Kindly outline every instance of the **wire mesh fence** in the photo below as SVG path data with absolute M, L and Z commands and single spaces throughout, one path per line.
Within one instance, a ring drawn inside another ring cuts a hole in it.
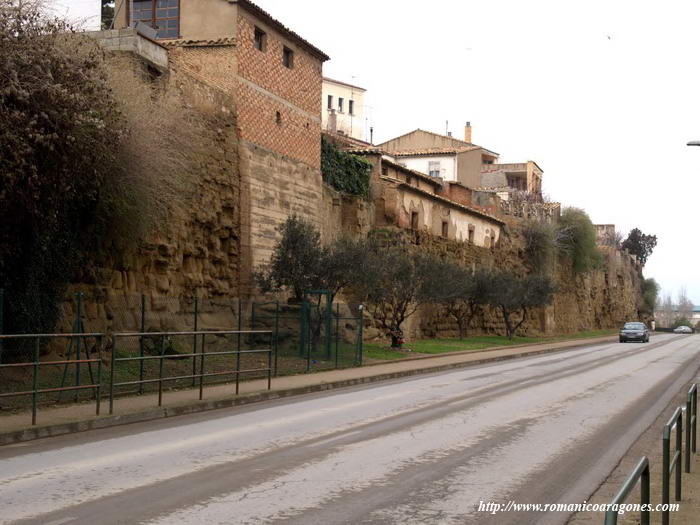
M 331 309 L 326 305 L 314 305 L 310 300 L 295 304 L 289 304 L 277 302 L 251 303 L 251 329 L 267 329 L 272 331 L 274 335 L 273 345 L 276 357 L 275 375 L 288 375 L 307 372 L 362 365 L 362 324 L 359 310 L 348 305 L 333 302 Z
M 216 383 L 230 383 L 266 377 L 269 359 L 270 376 L 286 375 L 362 365 L 362 323 L 359 309 L 350 305 L 324 302 L 313 296 L 299 304 L 276 302 L 247 302 L 235 297 L 201 298 L 190 296 L 173 297 L 138 294 L 123 294 L 108 297 L 76 293 L 56 307 L 62 312 L 55 331 L 62 334 L 85 334 L 89 332 L 105 334 L 99 345 L 93 339 L 82 337 L 55 337 L 42 342 L 39 349 L 39 361 L 43 362 L 35 379 L 32 366 L 0 367 L 0 394 L 30 391 L 35 380 L 43 392 L 34 399 L 39 406 L 65 402 L 88 401 L 95 391 L 84 387 L 95 383 L 94 370 L 99 359 L 105 367 L 100 382 L 103 397 L 110 391 L 110 381 L 120 384 L 114 391 L 115 396 L 146 394 L 165 390 L 193 388 Z M 0 364 L 35 363 L 37 348 L 30 338 L 0 338 Z M 31 401 L 26 396 L 0 396 L 0 409 L 26 409 Z M 0 289 L 0 334 L 10 332 L 3 314 L 11 298 Z M 256 331 L 261 333 L 207 335 L 201 340 L 190 332 L 216 332 Z M 115 347 L 113 333 L 138 333 L 139 337 L 125 338 Z M 66 365 L 67 360 L 91 360 L 87 363 Z M 113 371 L 109 369 L 112 358 L 121 359 Z M 254 352 L 262 348 L 270 348 L 268 353 Z M 204 353 L 205 371 L 200 370 Z M 168 377 L 167 381 L 155 381 L 160 377 Z M 67 386 L 79 387 L 68 391 Z

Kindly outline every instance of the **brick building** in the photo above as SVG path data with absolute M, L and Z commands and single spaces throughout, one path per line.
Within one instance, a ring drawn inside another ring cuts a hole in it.
M 317 211 L 323 194 L 320 166 L 322 67 L 327 55 L 248 0 L 116 0 L 115 30 L 141 24 L 154 28 L 152 38 L 168 49 L 170 71 L 191 76 L 232 96 L 239 139 L 240 211 L 241 292 L 251 292 L 251 275 L 254 267 L 268 259 L 277 236 L 275 228 L 293 212 L 321 226 L 322 221 Z

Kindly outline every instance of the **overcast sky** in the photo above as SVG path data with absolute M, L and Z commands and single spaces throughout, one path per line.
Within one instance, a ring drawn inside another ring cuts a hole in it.
M 613 223 L 626 234 L 633 226 L 658 236 L 658 245 L 645 270 L 645 276 L 656 278 L 665 290 L 674 293 L 685 284 L 694 303 L 700 305 L 700 205 L 700 147 L 686 147 L 686 141 L 700 139 L 700 2 L 688 0 L 651 1 L 597 0 L 576 3 L 557 0 L 431 0 L 356 0 L 350 3 L 322 0 L 256 0 L 260 6 L 332 57 L 324 66 L 324 75 L 365 86 L 377 143 L 417 128 L 444 133 L 446 120 L 453 135 L 461 137 L 465 121 L 472 121 L 474 142 L 501 154 L 501 162 L 535 161 L 544 169 L 544 191 L 555 201 L 585 209 L 595 223 Z M 90 16 L 99 0 L 58 0 L 73 7 L 71 16 Z

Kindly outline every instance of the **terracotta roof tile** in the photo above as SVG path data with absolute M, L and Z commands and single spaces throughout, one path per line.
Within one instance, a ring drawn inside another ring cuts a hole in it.
M 449 147 L 429 148 L 406 150 L 402 150 L 391 153 L 393 155 L 398 157 L 405 156 L 418 156 L 455 154 L 468 151 L 484 149 L 478 146 L 468 146 L 464 147 Z
M 235 46 L 235 38 L 231 37 L 226 37 L 222 38 L 206 40 L 178 39 L 162 41 L 159 42 L 162 46 L 167 48 L 180 47 L 204 47 L 227 46 Z

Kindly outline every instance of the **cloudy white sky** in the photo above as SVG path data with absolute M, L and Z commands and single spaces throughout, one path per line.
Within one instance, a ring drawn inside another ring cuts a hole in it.
M 645 270 L 645 276 L 657 278 L 664 290 L 675 294 L 680 286 L 687 286 L 691 300 L 700 305 L 700 234 L 700 147 L 686 147 L 686 141 L 700 139 L 700 2 L 689 0 L 648 1 L 606 0 L 575 2 L 556 0 L 431 0 L 356 0 L 351 3 L 323 0 L 257 0 L 259 5 L 332 57 L 324 66 L 325 75 L 365 86 L 377 143 L 419 127 L 444 133 L 446 120 L 455 136 L 460 136 L 465 121 L 472 121 L 474 142 L 500 153 L 504 163 L 533 159 L 544 169 L 544 191 L 565 205 L 585 208 L 595 223 L 613 223 L 626 234 L 633 226 L 658 236 L 658 245 Z M 70 16 L 85 17 L 95 13 L 100 0 L 57 0 L 71 7 Z

